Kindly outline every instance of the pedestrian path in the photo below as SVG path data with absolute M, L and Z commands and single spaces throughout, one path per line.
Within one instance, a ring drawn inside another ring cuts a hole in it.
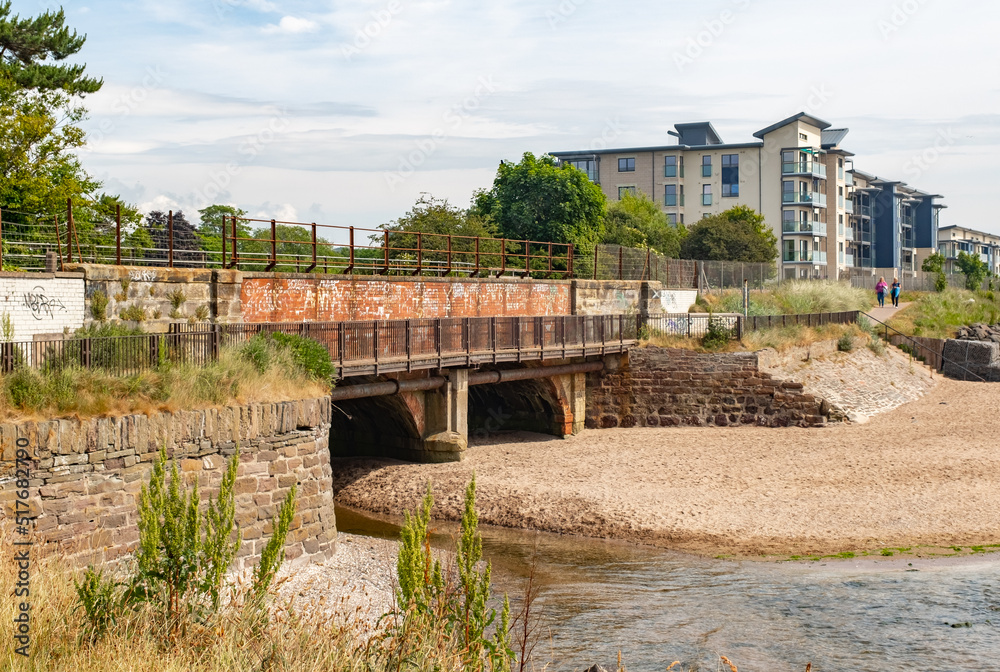
M 883 307 L 876 307 L 866 312 L 874 318 L 882 322 L 887 322 L 892 316 L 896 312 L 910 305 L 913 302 L 901 302 L 898 308 L 894 307 L 889 304 Z

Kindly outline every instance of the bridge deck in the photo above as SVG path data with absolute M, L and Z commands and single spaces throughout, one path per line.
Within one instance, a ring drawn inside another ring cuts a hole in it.
M 201 327 L 197 325 L 178 325 L 174 333 L 213 331 L 218 334 L 220 344 L 239 344 L 262 332 L 296 333 L 313 339 L 327 346 L 341 378 L 395 372 L 506 362 L 535 361 L 617 353 L 626 350 L 637 342 L 637 321 L 635 316 L 621 315 L 571 316 L 437 318 L 427 319 L 336 322 L 232 324 Z

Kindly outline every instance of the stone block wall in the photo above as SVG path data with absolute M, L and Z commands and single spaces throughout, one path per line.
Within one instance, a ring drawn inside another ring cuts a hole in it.
M 85 278 L 86 320 L 93 321 L 92 302 L 95 292 L 102 291 L 108 300 L 106 315 L 108 320 L 121 319 L 122 310 L 139 309 L 144 316 L 143 325 L 148 332 L 165 331 L 170 322 L 241 322 L 240 291 L 242 276 L 241 272 L 216 269 L 194 269 L 116 266 L 92 264 L 67 264 L 66 268 L 77 271 Z M 175 310 L 174 305 L 175 298 L 182 299 Z
M 811 426 L 825 424 L 829 410 L 823 401 L 803 392 L 802 383 L 776 380 L 759 369 L 757 355 L 753 353 L 699 353 L 687 350 L 647 347 L 634 349 L 602 373 L 588 375 L 587 388 L 588 397 L 586 427 L 591 428 L 650 426 L 731 426 L 735 425 L 784 426 Z
M 61 335 L 67 328 L 71 331 L 83 326 L 85 318 L 84 285 L 85 281 L 83 274 L 66 272 L 48 273 L 0 272 L 0 312 L 10 316 L 14 328 L 13 341 L 30 341 L 37 335 Z
M 944 343 L 942 357 L 948 361 L 943 362 L 942 372 L 949 377 L 961 380 L 977 380 L 976 376 L 991 382 L 1000 382 L 1000 344 L 993 341 L 986 341 L 947 339 Z
M 34 532 L 35 549 L 43 555 L 58 554 L 75 566 L 113 561 L 133 551 L 138 543 L 137 513 L 139 489 L 149 478 L 152 463 L 163 445 L 176 461 L 187 482 L 197 479 L 202 500 L 216 494 L 228 458 L 238 450 L 240 458 L 236 487 L 236 520 L 244 539 L 235 565 L 241 568 L 258 557 L 271 531 L 271 520 L 293 484 L 298 484 L 297 508 L 286 545 L 286 558 L 293 562 L 326 559 L 334 554 L 336 535 L 329 450 L 330 400 L 326 398 L 286 402 L 84 420 L 68 419 L 0 424 L 0 504 L 7 520 L 13 520 L 16 494 L 15 459 L 18 442 L 31 453 L 32 470 L 29 486 L 31 513 L 37 517 Z

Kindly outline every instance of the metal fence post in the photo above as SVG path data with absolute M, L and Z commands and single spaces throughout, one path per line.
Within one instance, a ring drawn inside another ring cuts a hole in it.
M 168 213 L 168 266 L 172 268 L 174 259 L 174 245 L 173 214 L 171 209 Z
M 223 214 L 221 227 L 220 231 L 221 235 L 221 268 L 226 269 L 227 245 L 227 234 L 228 216 Z
M 570 242 L 567 252 L 568 257 L 567 264 L 567 272 L 566 279 L 574 277 L 573 273 L 574 249 L 574 245 Z
M 274 269 L 277 263 L 277 251 L 276 228 L 276 221 L 272 218 L 271 223 L 270 258 L 269 263 L 265 270 L 270 271 Z
M 355 264 L 355 243 L 354 226 L 349 226 L 349 263 L 347 267 L 344 271 L 344 274 L 353 273 L 353 269 Z M 316 232 L 315 224 L 313 224 L 313 254 L 314 262 L 315 264 L 316 252 Z

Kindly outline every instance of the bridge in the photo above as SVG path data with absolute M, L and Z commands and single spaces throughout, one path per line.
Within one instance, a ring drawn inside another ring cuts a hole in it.
M 237 345 L 260 333 L 277 332 L 301 334 L 326 345 L 337 368 L 338 384 L 330 395 L 336 407 L 331 430 L 331 449 L 335 455 L 375 455 L 430 462 L 459 460 L 468 446 L 469 431 L 481 434 L 499 430 L 522 429 L 565 436 L 582 430 L 586 411 L 586 373 L 604 370 L 607 356 L 620 354 L 637 343 L 637 317 L 620 315 L 585 315 L 446 318 L 373 321 L 233 324 L 225 325 L 174 325 L 168 338 L 173 348 L 201 359 L 224 345 Z

